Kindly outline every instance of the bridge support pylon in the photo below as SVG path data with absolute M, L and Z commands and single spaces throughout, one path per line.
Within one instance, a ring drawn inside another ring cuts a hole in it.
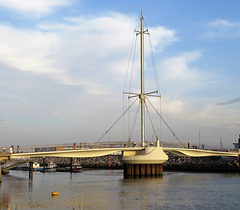
M 139 177 L 156 176 L 162 176 L 163 174 L 163 164 L 125 164 L 124 167 L 124 178 L 133 177 Z
M 133 177 L 139 177 L 158 176 L 162 176 L 163 174 L 163 163 L 168 160 L 168 156 L 164 153 L 163 149 L 159 145 L 159 140 L 157 140 L 157 146 L 155 147 L 152 146 L 148 147 L 141 151 L 125 151 L 123 152 L 124 172 L 124 178 Z

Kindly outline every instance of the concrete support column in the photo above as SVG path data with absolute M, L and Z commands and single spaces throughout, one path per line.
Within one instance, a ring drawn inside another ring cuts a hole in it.
M 147 170 L 146 175 L 152 175 L 152 171 L 151 173 L 152 169 L 151 164 L 147 164 Z
M 157 166 L 156 171 L 157 175 L 162 175 L 161 172 L 161 165 L 163 164 L 157 164 Z
M 131 177 L 134 173 L 134 166 L 135 165 L 131 164 L 129 166 L 129 173 L 127 174 L 130 174 Z
M 141 171 L 140 175 L 142 176 L 146 176 L 146 164 L 141 164 Z
M 134 172 L 134 165 L 132 164 L 125 164 L 124 167 L 124 173 L 125 177 L 127 177 L 130 176 L 128 177 L 133 176 Z
M 163 174 L 163 164 L 159 164 L 160 173 L 158 174 L 162 176 Z
M 152 167 L 151 175 L 157 175 L 156 172 L 156 165 L 158 164 L 152 164 L 151 163 Z
M 131 177 L 139 177 L 156 176 L 162 176 L 163 174 L 163 164 L 125 164 L 124 167 L 124 178 Z
M 135 176 L 139 176 L 140 174 L 140 164 L 134 164 L 135 168 Z
M 159 140 L 157 140 L 155 148 L 152 144 L 150 147 L 146 147 L 143 149 L 139 151 L 124 151 L 122 160 L 126 165 L 124 168 L 124 177 L 128 176 L 135 177 L 139 176 L 140 177 L 155 176 L 159 176 L 163 174 L 163 163 L 168 160 L 168 157 L 163 150 L 163 149 L 159 144 Z

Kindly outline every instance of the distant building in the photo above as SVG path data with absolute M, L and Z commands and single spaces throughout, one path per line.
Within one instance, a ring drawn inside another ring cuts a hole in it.
M 240 136 L 239 134 L 238 143 L 233 143 L 235 149 L 240 149 Z

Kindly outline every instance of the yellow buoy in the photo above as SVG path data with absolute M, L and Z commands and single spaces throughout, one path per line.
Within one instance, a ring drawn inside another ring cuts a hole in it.
M 57 197 L 58 196 L 58 192 L 52 192 L 52 197 Z

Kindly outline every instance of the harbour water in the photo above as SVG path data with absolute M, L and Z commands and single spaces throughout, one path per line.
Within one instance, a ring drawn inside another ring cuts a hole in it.
M 174 172 L 164 172 L 163 177 L 157 178 L 149 178 L 123 179 L 123 170 L 85 170 L 80 173 L 75 173 L 71 174 L 62 172 L 48 173 L 35 172 L 32 181 L 28 177 L 28 172 L 20 171 L 10 171 L 9 175 L 4 175 L 2 183 L 0 185 L 0 209 L 96 209 L 185 209 L 239 209 L 240 181 L 240 173 L 196 173 Z M 58 192 L 58 197 L 51 197 L 54 191 Z

